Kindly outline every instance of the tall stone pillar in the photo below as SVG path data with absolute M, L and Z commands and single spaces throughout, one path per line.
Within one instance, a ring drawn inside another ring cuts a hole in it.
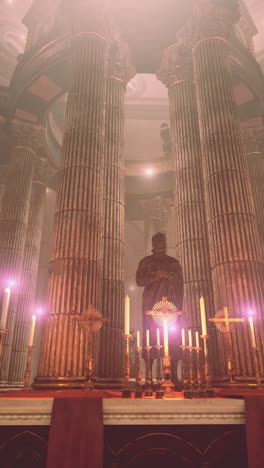
M 98 384 L 109 386 L 119 385 L 123 376 L 123 353 L 122 353 L 124 326 L 124 228 L 125 215 L 124 210 L 124 99 L 127 82 L 134 76 L 135 72 L 131 65 L 130 51 L 127 45 L 121 42 L 116 41 L 111 44 L 109 51 L 106 92 L 105 150 L 104 179 L 104 238 L 102 288 L 102 314 L 108 319 L 100 333 L 100 341 L 97 370 Z
M 256 214 L 256 216 L 262 251 L 262 258 L 264 258 L 264 181 L 264 128 L 262 124 L 260 127 L 246 128 L 242 129 L 242 134 L 244 142 L 245 158 L 246 166 L 250 177 Z
M 1 290 L 2 292 L 10 280 L 14 280 L 15 286 L 12 290 L 7 325 L 8 332 L 4 337 L 0 368 L 0 378 L 3 384 L 8 381 L 11 352 L 17 308 L 17 298 L 21 288 L 21 272 L 23 263 L 24 251 L 26 236 L 34 167 L 36 159 L 36 147 L 39 143 L 41 139 L 41 132 L 31 126 L 16 122 L 13 125 L 16 144 L 13 148 L 11 154 L 11 161 L 7 173 L 5 191 L 3 196 L 1 213 L 0 214 L 0 266 L 1 264 L 0 277 Z
M 47 163 L 40 160 L 35 165 L 33 179 L 25 243 L 21 280 L 18 297 L 16 318 L 15 323 L 10 365 L 8 382 L 9 380 L 9 385 L 16 386 L 23 385 L 28 352 L 27 348 L 31 324 L 31 318 L 34 312 L 34 303 L 39 259 L 43 217 L 43 213 L 46 187 L 46 182 L 48 171 Z
M 83 9 L 76 6 L 72 14 L 78 15 L 74 24 L 76 34 L 73 40 L 71 61 L 72 79 L 67 102 L 62 149 L 62 162 L 54 225 L 49 277 L 49 292 L 48 313 L 44 329 L 38 375 L 35 381 L 35 388 L 67 388 L 80 386 L 84 376 L 85 340 L 83 331 L 75 319 L 92 304 L 100 311 L 102 294 L 101 285 L 102 268 L 103 190 L 105 111 L 106 73 L 108 44 L 100 26 L 100 18 L 104 18 L 103 12 L 96 18 L 90 15 L 89 7 L 82 3 Z
M 222 1 L 200 0 L 195 3 L 192 17 L 179 33 L 179 37 L 185 44 L 193 47 L 193 55 L 195 79 L 197 83 L 197 97 L 202 150 L 203 173 L 204 177 L 211 266 L 214 291 L 215 310 L 218 311 L 226 305 L 231 316 L 246 317 L 249 309 L 254 309 L 256 313 L 263 316 L 263 266 L 260 253 L 260 245 L 253 205 L 250 183 L 245 165 L 239 128 L 239 121 L 233 93 L 229 62 L 229 49 L 227 40 L 234 24 L 239 17 L 237 4 L 235 0 Z M 233 349 L 237 376 L 245 378 L 252 375 L 252 357 L 250 351 L 248 327 L 237 325 L 233 337 Z
M 168 88 L 170 111 L 170 121 L 172 144 L 172 154 L 174 162 L 176 239 L 177 256 L 183 268 L 184 282 L 183 324 L 185 328 L 201 331 L 199 298 L 202 294 L 205 299 L 205 305 L 208 318 L 214 315 L 214 306 L 209 249 L 202 168 L 201 151 L 196 94 L 196 90 L 193 73 L 192 53 L 182 44 L 175 44 L 165 50 L 157 76 Z M 217 347 L 213 346 L 210 354 L 214 351 L 212 363 L 216 364 Z M 220 366 L 218 365 L 214 372 L 219 373 Z

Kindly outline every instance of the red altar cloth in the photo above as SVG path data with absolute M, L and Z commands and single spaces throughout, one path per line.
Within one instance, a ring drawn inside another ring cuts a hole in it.
M 264 389 L 255 388 L 255 389 L 236 388 L 236 389 L 229 388 L 227 389 L 217 389 L 215 394 L 219 397 L 244 399 L 245 403 L 246 434 L 248 461 L 248 468 L 264 468 Z
M 54 398 L 49 435 L 47 463 L 46 468 L 103 468 L 104 436 L 102 399 L 121 395 L 115 393 L 104 391 L 90 391 L 84 392 L 80 390 L 54 392 L 49 391 L 45 392 L 32 391 L 26 392 L 9 392 L 0 396 L 4 398 Z

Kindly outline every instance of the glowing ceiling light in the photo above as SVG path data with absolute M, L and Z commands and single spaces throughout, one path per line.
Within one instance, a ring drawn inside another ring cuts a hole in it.
M 148 176 L 152 176 L 154 174 L 154 170 L 151 168 L 146 168 L 145 170 L 145 174 Z

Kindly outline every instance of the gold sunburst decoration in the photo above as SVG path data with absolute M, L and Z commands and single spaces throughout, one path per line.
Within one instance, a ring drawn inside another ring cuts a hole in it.
M 178 317 L 178 316 L 182 314 L 182 312 L 177 310 L 177 307 L 171 302 L 167 300 L 167 297 L 163 297 L 162 300 L 156 303 L 151 311 L 147 311 L 146 314 L 152 316 L 155 322 L 158 326 L 163 326 L 164 324 L 165 319 L 167 323 L 166 324 L 171 325 L 175 323 Z
M 103 317 L 103 315 L 98 310 L 97 311 L 93 305 L 89 305 L 88 309 L 82 313 L 79 317 L 76 318 L 79 322 L 81 326 L 83 326 L 88 331 L 92 333 L 96 333 L 102 327 L 103 323 L 107 321 L 107 319 Z
M 224 332 L 226 331 L 226 327 L 225 322 L 221 321 L 215 321 L 215 325 L 218 330 L 222 332 Z M 225 318 L 225 314 L 223 309 L 218 311 L 217 311 L 215 315 L 215 319 L 223 319 Z

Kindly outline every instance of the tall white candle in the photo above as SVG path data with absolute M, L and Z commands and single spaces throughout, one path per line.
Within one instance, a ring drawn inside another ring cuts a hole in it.
M 140 348 L 140 331 L 137 331 L 137 347 Z
M 185 329 L 183 329 L 181 330 L 182 338 L 182 346 L 185 346 L 186 345 L 185 334 Z
M 164 356 L 167 357 L 169 356 L 169 351 L 168 334 L 168 324 L 167 320 L 164 320 Z
M 249 317 L 250 331 L 251 335 L 252 347 L 255 348 L 256 348 L 256 340 L 254 326 L 253 318 L 251 317 Z
M 150 340 L 149 331 L 147 328 L 146 333 L 146 346 L 149 347 L 150 345 Z
M 130 333 L 130 299 L 128 295 L 126 295 L 125 300 L 125 320 L 124 333 L 125 335 L 129 335 Z
M 5 330 L 6 329 L 6 325 L 8 312 L 10 300 L 11 292 L 11 290 L 8 286 L 5 290 L 3 301 L 1 319 L 0 324 L 0 328 L 1 330 Z
M 196 348 L 199 348 L 200 347 L 199 338 L 199 332 L 197 331 L 195 332 L 196 344 Z
M 192 347 L 193 346 L 192 337 L 192 330 L 188 330 L 188 337 L 189 343 L 189 347 Z
M 36 321 L 36 315 L 33 315 L 32 318 L 31 328 L 30 333 L 29 342 L 29 346 L 33 346 L 34 340 L 35 329 Z
M 160 346 L 160 330 L 161 329 L 157 328 L 157 346 Z
M 207 325 L 206 318 L 205 307 L 204 298 L 202 295 L 200 298 L 200 311 L 201 319 L 202 335 L 205 336 L 207 335 Z

